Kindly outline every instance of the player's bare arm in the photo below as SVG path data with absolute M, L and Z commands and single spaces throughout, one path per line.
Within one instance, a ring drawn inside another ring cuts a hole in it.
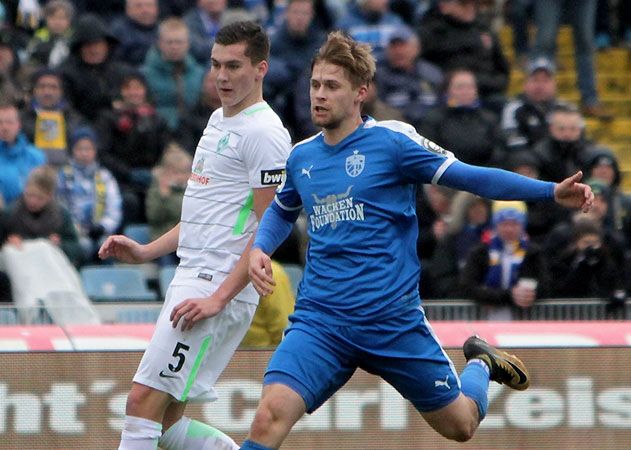
M 182 331 L 190 330 L 199 321 L 216 315 L 249 283 L 248 270 L 248 265 L 251 247 L 254 239 L 254 234 L 234 268 L 228 276 L 214 293 L 209 297 L 187 299 L 179 304 L 172 310 L 170 318 L 174 329 L 178 324 L 182 319 Z M 273 200 L 276 190 L 276 186 L 254 189 L 253 202 L 253 208 L 258 220 L 260 221 L 266 208 Z
M 271 264 L 271 258 L 260 249 L 256 248 L 250 251 L 249 266 L 249 276 L 257 292 L 262 296 L 272 294 L 275 283 L 273 276 Z
M 112 257 L 122 262 L 135 264 L 147 262 L 175 251 L 178 243 L 180 225 L 178 224 L 157 239 L 147 244 L 141 244 L 123 235 L 115 235 L 109 236 L 100 248 L 98 254 L 99 258 L 104 259 Z
M 588 212 L 592 207 L 594 199 L 594 195 L 589 186 L 582 183 L 580 183 L 583 175 L 582 171 L 579 171 L 556 185 L 554 191 L 555 201 L 561 205 L 570 208 L 579 208 L 584 212 Z

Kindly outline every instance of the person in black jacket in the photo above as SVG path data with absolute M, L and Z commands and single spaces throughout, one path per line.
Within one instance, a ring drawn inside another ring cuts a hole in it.
M 435 9 L 428 13 L 421 22 L 419 30 L 423 47 L 423 54 L 426 59 L 436 64 L 446 72 L 458 67 L 466 67 L 474 73 L 478 81 L 480 97 L 485 104 L 496 112 L 500 112 L 505 100 L 505 93 L 509 80 L 509 65 L 503 53 L 499 40 L 489 27 L 478 21 L 477 0 L 439 0 Z
M 70 47 L 71 53 L 69 57 L 62 65 L 60 69 L 64 80 L 64 90 L 68 99 L 72 104 L 87 120 L 94 123 L 99 116 L 109 109 L 115 97 L 122 78 L 129 69 L 126 65 L 116 61 L 112 58 L 112 51 L 117 41 L 115 37 L 110 34 L 102 21 L 95 16 L 87 15 L 78 20 L 72 38 Z
M 498 164 L 498 150 L 501 146 L 501 135 L 498 129 L 498 119 L 495 114 L 482 106 L 479 101 L 475 76 L 470 70 L 460 69 L 447 74 L 445 78 L 445 90 L 446 100 L 445 104 L 430 111 L 423 119 L 418 133 L 445 148 L 450 149 L 460 161 L 470 164 L 487 166 Z

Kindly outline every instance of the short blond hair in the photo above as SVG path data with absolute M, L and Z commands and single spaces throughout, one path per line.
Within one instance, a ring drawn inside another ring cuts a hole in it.
M 33 169 L 30 173 L 26 183 L 37 187 L 43 191 L 51 195 L 55 194 L 57 186 L 57 177 L 58 179 L 57 171 L 52 166 L 47 165 L 39 166 Z
M 376 71 L 376 61 L 369 44 L 357 42 L 347 34 L 340 31 L 335 31 L 328 34 L 327 40 L 320 48 L 312 62 L 312 70 L 315 65 L 321 62 L 325 62 L 339 66 L 344 69 L 354 89 L 364 84 L 368 86 L 373 79 Z

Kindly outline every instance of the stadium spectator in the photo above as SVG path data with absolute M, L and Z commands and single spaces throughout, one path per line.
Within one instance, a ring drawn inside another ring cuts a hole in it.
M 594 153 L 592 158 L 587 164 L 586 177 L 602 182 L 607 188 L 609 192 L 607 222 L 612 229 L 627 237 L 627 248 L 631 251 L 631 198 L 623 192 L 620 185 L 622 178 L 618 162 L 614 154 L 605 148 L 597 148 Z
M 17 107 L 8 103 L 0 103 L 0 193 L 5 204 L 9 205 L 19 197 L 23 190 L 27 179 L 32 169 L 45 163 L 46 159 L 45 154 L 28 141 L 25 135 L 21 131 L 21 124 Z
M 416 204 L 417 218 L 419 230 L 417 241 L 417 255 L 422 261 L 429 260 L 433 257 L 437 243 L 446 236 L 448 227 L 451 220 L 452 204 L 452 200 L 457 192 L 445 186 L 435 185 L 423 185 L 417 192 Z
M 196 6 L 191 9 L 182 17 L 189 31 L 190 53 L 200 65 L 207 65 L 210 61 L 211 50 L 215 36 L 222 24 L 223 16 L 227 9 L 227 0 L 197 0 Z
M 43 238 L 47 239 L 55 245 L 59 246 L 73 264 L 78 267 L 82 262 L 82 251 L 71 215 L 55 198 L 57 182 L 57 171 L 50 166 L 42 166 L 36 168 L 30 173 L 23 192 L 17 200 L 9 209 L 6 222 L 7 230 L 7 243 L 19 248 L 24 240 Z
M 566 209 L 555 203 L 551 202 L 526 202 L 527 206 L 527 210 L 526 231 L 529 239 L 539 245 L 543 245 L 551 230 L 559 224 L 570 220 L 570 212 Z M 507 169 L 516 173 L 535 179 L 540 179 L 539 159 L 529 150 L 520 150 L 509 154 L 504 164 Z
M 563 0 L 535 0 L 534 7 L 534 12 L 536 31 L 535 45 L 533 51 L 535 57 L 542 56 L 554 61 L 555 59 L 558 29 L 562 19 L 566 14 L 572 27 L 578 86 L 581 97 L 581 112 L 586 116 L 597 117 L 603 119 L 613 119 L 612 113 L 600 103 L 596 87 L 593 59 L 594 51 L 594 39 L 596 0 L 583 0 L 579 2 L 567 2 Z
M 460 192 L 455 195 L 451 207 L 450 219 L 445 236 L 438 241 L 432 258 L 424 261 L 423 273 L 422 277 L 423 281 L 422 285 L 425 298 L 455 298 L 461 295 L 458 283 L 460 273 L 472 248 L 476 247 L 483 243 L 488 243 L 491 236 L 491 214 L 490 201 L 466 192 Z
M 467 68 L 475 74 L 480 98 L 485 106 L 499 114 L 505 102 L 505 94 L 509 79 L 509 65 L 503 53 L 499 40 L 490 28 L 477 20 L 478 7 L 476 0 L 439 0 L 436 8 L 426 15 L 420 25 L 420 34 L 423 47 L 423 56 L 446 71 L 462 68 Z
M 86 15 L 79 18 L 74 28 L 70 49 L 70 55 L 60 68 L 64 81 L 64 91 L 69 101 L 82 116 L 93 123 L 110 108 L 122 78 L 129 69 L 123 64 L 113 59 L 112 54 L 117 39 L 110 34 L 105 24 L 97 17 L 93 15 Z
M 78 16 L 83 16 L 89 14 L 97 16 L 106 23 L 109 24 L 114 20 L 124 15 L 125 9 L 125 0 L 100 0 L 96 1 L 92 0 L 73 0 L 78 12 Z
M 371 45 L 377 59 L 380 60 L 383 56 L 391 34 L 405 24 L 400 17 L 389 10 L 389 4 L 388 0 L 351 0 L 346 3 L 346 7 L 345 11 L 336 24 L 336 28 L 343 30 L 356 40 L 367 43 Z
M 388 105 L 399 110 L 404 116 L 406 121 L 418 129 L 429 110 L 438 104 L 443 80 L 443 75 L 441 69 L 420 57 L 421 53 L 421 44 L 415 33 L 407 27 L 403 25 L 391 33 L 385 51 L 385 57 L 382 61 L 378 61 L 376 80 L 380 97 Z
M 155 103 L 159 115 L 165 119 L 169 130 L 173 131 L 177 130 L 183 117 L 199 98 L 204 69 L 191 55 L 189 51 L 189 33 L 185 23 L 181 19 L 169 18 L 161 22 L 158 31 L 158 41 L 156 46 L 149 50 L 142 71 L 146 78 L 150 93 Z
M 75 14 L 75 9 L 72 3 L 67 0 L 51 0 L 45 4 L 43 12 L 44 12 L 45 26 L 37 30 L 29 43 L 27 50 L 27 58 L 33 63 L 39 66 L 45 66 L 51 68 L 58 67 L 67 57 L 70 51 L 69 46 L 72 33 L 71 25 Z
M 556 89 L 555 68 L 552 62 L 544 58 L 539 58 L 529 62 L 523 90 L 516 98 L 508 102 L 503 109 L 501 127 L 505 137 L 506 148 L 509 153 L 521 150 L 531 150 L 536 143 L 548 135 L 548 128 L 547 117 L 551 110 L 559 104 Z
M 548 115 L 548 126 L 549 136 L 541 140 L 532 148 L 539 161 L 540 176 L 542 180 L 559 182 L 568 175 L 584 169 L 591 158 L 594 150 L 593 144 L 586 139 L 584 134 L 585 122 L 580 112 L 573 105 L 563 104 L 554 107 Z
M 621 272 L 616 266 L 616 262 L 611 255 L 611 248 L 605 243 L 602 228 L 592 218 L 580 217 L 572 224 L 569 243 L 550 263 L 551 285 L 552 296 L 564 298 L 597 298 L 608 299 L 614 304 L 621 304 L 625 298 L 624 283 L 620 276 Z
M 475 75 L 467 69 L 450 71 L 445 77 L 445 103 L 431 110 L 420 123 L 419 134 L 444 147 L 450 149 L 458 159 L 466 163 L 486 166 L 497 165 L 500 159 L 500 150 L 502 146 L 501 134 L 498 129 L 498 118 L 493 112 L 483 107 L 479 100 Z
M 5 41 L 0 35 L 0 92 L 4 101 L 10 102 L 20 106 L 24 103 L 25 97 L 22 80 L 20 76 L 21 74 L 20 68 L 21 68 L 19 57 L 16 50 L 11 43 Z
M 520 311 L 526 310 L 532 306 L 537 298 L 546 298 L 548 282 L 544 256 L 540 247 L 529 241 L 525 232 L 526 218 L 526 204 L 522 202 L 494 202 L 492 219 L 494 232 L 488 243 L 484 243 L 472 249 L 467 258 L 461 273 L 461 286 L 463 295 L 472 298 L 478 303 L 483 305 L 486 318 L 490 320 L 508 320 L 519 317 Z
M 119 42 L 114 52 L 114 56 L 118 59 L 134 67 L 138 67 L 143 64 L 147 53 L 149 49 L 157 40 L 158 21 L 159 14 L 158 7 L 158 0 L 126 0 L 125 7 L 125 15 L 119 18 L 112 23 L 111 30 L 112 34 L 118 38 Z
M 513 48 L 516 64 L 519 69 L 526 69 L 530 51 L 529 23 L 533 12 L 534 0 L 513 0 L 507 2 L 508 12 L 508 17 L 511 23 Z
M 366 99 L 362 105 L 362 114 L 370 116 L 379 121 L 384 120 L 396 120 L 403 121 L 405 116 L 397 109 L 392 107 L 386 103 L 380 98 L 378 90 L 377 83 L 373 81 L 369 84 Z
M 275 110 L 286 119 L 285 125 L 294 129 L 294 121 L 291 112 L 294 108 L 294 93 L 297 88 L 297 80 L 310 65 L 312 57 L 325 38 L 324 32 L 314 24 L 314 5 L 313 0 L 289 0 L 286 9 L 285 18 L 277 32 L 271 38 L 270 70 L 265 79 L 265 92 Z
M 97 126 L 101 149 L 100 160 L 114 175 L 123 192 L 124 214 L 124 224 L 144 222 L 144 201 L 147 190 L 151 182 L 151 171 L 158 163 L 166 146 L 171 138 L 166 122 L 158 115 L 155 108 L 148 100 L 147 84 L 143 75 L 138 72 L 127 73 L 120 86 L 119 97 L 114 103 L 111 110 L 103 114 L 99 120 Z
M 182 119 L 181 125 L 174 137 L 181 146 L 192 155 L 195 152 L 199 139 L 207 125 L 210 115 L 221 106 L 221 104 L 217 89 L 214 73 L 210 68 L 206 72 L 202 81 L 200 96 L 197 102 L 187 113 Z
M 77 126 L 84 120 L 65 99 L 63 91 L 63 81 L 60 73 L 54 69 L 42 68 L 35 72 L 32 78 L 32 95 L 29 104 L 24 107 L 21 114 L 22 129 L 28 139 L 38 148 L 45 152 L 48 164 L 59 166 L 65 164 L 68 158 L 70 137 Z
M 155 240 L 178 224 L 181 217 L 183 199 L 188 180 L 191 174 L 192 158 L 190 154 L 175 144 L 171 144 L 165 151 L 158 166 L 153 171 L 153 180 L 147 194 L 146 203 L 146 212 L 147 222 L 150 228 L 151 239 Z M 179 261 L 176 254 L 173 252 L 158 258 L 159 266 L 177 265 Z
M 72 157 L 68 164 L 62 167 L 58 174 L 57 197 L 59 201 L 70 213 L 77 230 L 80 245 L 83 251 L 83 261 L 89 263 L 98 262 L 97 253 L 98 249 L 106 237 L 117 231 L 122 222 L 122 202 L 118 184 L 110 172 L 99 164 L 97 157 L 97 137 L 94 131 L 88 127 L 79 127 L 73 132 L 71 149 Z

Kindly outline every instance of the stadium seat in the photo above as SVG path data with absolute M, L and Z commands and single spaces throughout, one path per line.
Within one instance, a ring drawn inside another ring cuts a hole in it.
M 0 308 L 0 325 L 18 325 L 18 320 L 16 311 L 12 308 Z
M 117 323 L 155 323 L 157 320 L 160 313 L 160 308 L 122 308 L 117 313 Z
M 123 234 L 141 244 L 148 244 L 151 240 L 150 228 L 148 224 L 138 223 L 130 224 L 125 226 L 123 230 Z
M 289 278 L 293 288 L 295 294 L 297 293 L 298 287 L 303 275 L 303 267 L 299 265 L 295 264 L 283 264 L 282 267 L 286 272 Z
M 160 294 L 164 298 L 169 285 L 175 274 L 175 271 L 177 266 L 173 265 L 168 265 L 170 266 L 165 266 L 160 268 L 158 277 Z
M 148 289 L 147 282 L 141 269 L 128 266 L 124 267 L 116 266 L 87 266 L 80 270 L 81 278 L 88 297 L 94 301 L 156 301 L 157 297 L 156 293 Z

